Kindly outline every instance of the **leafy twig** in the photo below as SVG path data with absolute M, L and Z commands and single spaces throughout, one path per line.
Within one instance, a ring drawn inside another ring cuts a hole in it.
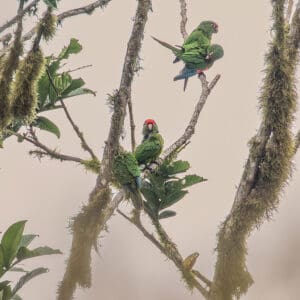
M 78 137 L 80 139 L 82 148 L 86 151 L 91 155 L 92 159 L 98 160 L 96 156 L 92 150 L 87 143 L 84 137 L 82 132 L 80 131 L 78 126 L 76 125 L 71 116 L 60 94 L 55 85 L 50 73 L 49 72 L 47 68 L 46 70 L 50 83 L 54 90 L 59 100 L 67 118 L 76 134 Z

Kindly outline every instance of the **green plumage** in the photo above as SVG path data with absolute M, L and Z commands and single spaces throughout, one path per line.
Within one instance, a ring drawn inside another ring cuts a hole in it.
M 177 48 L 165 42 L 159 40 L 153 37 L 153 39 L 165 47 L 169 49 L 173 52 L 176 57 L 175 62 L 181 60 L 187 63 L 191 62 L 191 57 L 195 55 L 199 56 L 204 57 L 208 55 L 210 51 L 210 46 L 211 42 L 212 34 L 217 32 L 217 24 L 212 21 L 205 21 L 200 23 L 200 25 L 194 30 L 192 32 L 186 39 L 183 44 L 183 45 Z
M 124 151 L 120 151 L 116 156 L 113 163 L 113 174 L 115 178 L 123 187 L 129 194 L 129 195 L 132 200 L 134 205 L 137 209 L 141 209 L 143 201 L 141 195 L 139 191 L 141 183 L 140 172 L 139 166 L 137 161 L 135 157 L 132 153 Z
M 138 164 L 145 164 L 150 163 L 156 160 L 159 156 L 162 151 L 164 143 L 164 141 L 162 137 L 158 132 L 154 132 L 154 133 L 149 134 L 148 138 L 146 139 L 136 148 L 135 152 L 135 156 L 138 162 Z

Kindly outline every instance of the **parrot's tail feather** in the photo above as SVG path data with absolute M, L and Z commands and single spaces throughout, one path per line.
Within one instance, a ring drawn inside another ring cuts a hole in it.
M 163 46 L 169 49 L 176 55 L 181 51 L 182 50 L 180 50 L 173 46 L 167 43 L 156 38 L 152 36 L 151 36 L 152 38 Z
M 180 58 L 178 57 L 176 57 L 173 62 L 174 63 L 176 63 L 180 61 Z
M 130 186 L 127 187 L 130 194 L 130 197 L 135 208 L 139 210 L 141 210 L 143 207 L 143 200 L 140 191 L 135 188 L 133 188 Z
M 185 78 L 184 80 L 184 84 L 183 91 L 185 91 L 188 83 L 188 78 Z
M 173 80 L 175 81 L 179 80 L 186 79 L 193 76 L 197 74 L 197 71 L 194 69 L 188 69 L 185 67 L 180 73 L 179 75 L 175 76 Z

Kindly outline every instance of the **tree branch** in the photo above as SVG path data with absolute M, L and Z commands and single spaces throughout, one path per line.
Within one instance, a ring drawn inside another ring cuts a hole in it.
M 180 29 L 182 36 L 184 40 L 186 39 L 188 35 L 186 30 L 187 16 L 187 8 L 186 1 L 184 0 L 179 0 L 180 4 L 180 12 L 181 16 Z
M 84 160 L 80 158 L 72 156 L 59 153 L 56 151 L 49 148 L 45 145 L 40 142 L 33 131 L 31 131 L 31 134 L 32 138 L 27 137 L 24 133 L 24 135 L 14 132 L 15 131 L 5 130 L 9 133 L 17 137 L 21 140 L 25 140 L 28 142 L 41 149 L 45 151 L 32 150 L 28 153 L 32 154 L 45 155 L 46 155 L 52 158 L 62 161 L 71 161 L 79 163 L 83 163 Z
M 300 130 L 299 130 L 296 136 L 295 141 L 295 155 L 298 150 L 300 146 Z
M 75 123 L 72 118 L 62 98 L 57 89 L 49 72 L 47 68 L 46 70 L 50 83 L 54 90 L 59 100 L 67 118 L 76 134 L 80 140 L 81 142 L 81 147 L 91 155 L 92 159 L 97 160 L 99 160 L 98 159 L 91 148 L 90 148 L 85 139 L 83 134 L 79 129 L 79 128 Z
M 111 0 L 97 0 L 85 6 L 76 9 L 72 9 L 64 12 L 58 15 L 57 16 L 57 22 L 60 23 L 65 19 L 68 18 L 78 15 L 83 14 L 91 14 L 95 9 L 100 7 L 101 8 L 105 7 Z M 23 36 L 22 41 L 26 41 L 32 38 L 36 32 L 36 27 L 35 25 L 32 29 Z M 8 46 L 6 49 L 2 49 L 0 52 L 0 56 L 6 51 L 10 48 Z
M 131 144 L 132 152 L 136 151 L 135 150 L 136 145 L 135 134 L 135 127 L 133 112 L 132 100 L 131 97 L 128 101 L 129 118 L 130 122 L 131 139 Z
M 290 21 L 291 16 L 292 12 L 292 9 L 294 4 L 294 0 L 288 0 L 288 3 L 286 15 L 286 22 L 289 23 Z
M 0 33 L 2 32 L 17 22 L 39 2 L 39 0 L 33 0 L 30 4 L 26 6 L 27 7 L 23 9 L 17 13 L 17 15 L 10 20 L 5 23 L 4 25 L 0 26 Z
M 217 83 L 221 76 L 217 75 L 209 85 L 205 77 L 206 76 L 200 75 L 200 79 L 202 87 L 202 91 L 199 100 L 196 105 L 191 119 L 188 125 L 185 130 L 184 134 L 170 146 L 165 150 L 161 156 L 161 159 L 164 160 L 168 158 L 169 156 L 173 154 L 180 148 L 189 141 L 193 134 L 194 134 L 197 123 L 201 112 L 211 91 Z
M 135 71 L 135 64 L 138 59 L 148 15 L 151 4 L 151 0 L 139 0 L 134 20 L 133 29 L 128 44 L 124 62 L 120 86 L 117 92 L 114 96 L 114 109 L 111 120 L 111 124 L 107 140 L 104 149 L 100 170 L 95 187 L 90 195 L 88 203 L 75 218 L 71 226 L 73 233 L 72 246 L 65 273 L 62 281 L 58 289 L 58 300 L 71 300 L 77 285 L 84 287 L 90 287 L 91 283 L 91 253 L 92 247 L 96 242 L 99 234 L 105 227 L 106 223 L 113 213 L 112 204 L 109 185 L 112 178 L 112 163 L 119 145 L 119 141 L 124 125 L 124 120 L 128 103 L 131 96 L 131 87 Z M 80 257 L 80 263 L 78 263 L 78 257 Z

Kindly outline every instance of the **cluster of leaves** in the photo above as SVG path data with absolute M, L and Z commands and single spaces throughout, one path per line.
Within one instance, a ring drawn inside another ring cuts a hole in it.
M 23 234 L 26 221 L 20 221 L 11 225 L 2 236 L 0 247 L 0 279 L 9 271 L 22 272 L 26 273 L 19 280 L 13 288 L 10 281 L 6 280 L 0 282 L 0 300 L 7 300 L 11 299 L 16 300 L 21 300 L 21 297 L 17 293 L 25 284 L 33 278 L 41 274 L 48 272 L 47 268 L 40 267 L 28 272 L 22 268 L 15 266 L 26 259 L 46 255 L 61 254 L 61 251 L 57 249 L 53 249 L 47 246 L 39 247 L 32 250 L 28 249 L 29 244 L 32 242 L 37 235 L 31 234 Z
M 175 216 L 176 212 L 166 209 L 184 198 L 184 196 L 188 193 L 187 188 L 195 184 L 205 181 L 207 180 L 197 175 L 186 175 L 183 177 L 176 176 L 181 173 L 185 173 L 190 167 L 189 162 L 180 160 L 175 161 L 173 160 L 165 160 L 159 167 L 156 172 L 150 174 L 148 178 L 143 183 L 141 191 L 146 200 L 145 207 L 150 215 L 156 219 L 162 219 Z
M 77 78 L 73 79 L 69 71 L 65 72 L 60 72 L 64 61 L 68 59 L 70 55 L 79 53 L 82 49 L 82 47 L 77 39 L 72 38 L 67 46 L 63 48 L 57 57 L 53 56 L 53 55 L 46 57 L 46 68 L 43 74 L 40 78 L 37 85 L 38 99 L 37 117 L 35 119 L 30 125 L 37 128 L 53 133 L 59 138 L 60 136 L 60 131 L 58 127 L 54 122 L 43 116 L 39 115 L 40 113 L 56 109 L 61 109 L 60 100 L 68 99 L 77 96 L 87 94 L 91 94 L 95 95 L 96 92 L 84 87 L 85 83 L 82 78 Z M 0 146 L 5 139 L 13 135 L 13 133 L 17 133 L 22 127 L 29 125 L 19 120 L 14 120 L 0 140 Z

